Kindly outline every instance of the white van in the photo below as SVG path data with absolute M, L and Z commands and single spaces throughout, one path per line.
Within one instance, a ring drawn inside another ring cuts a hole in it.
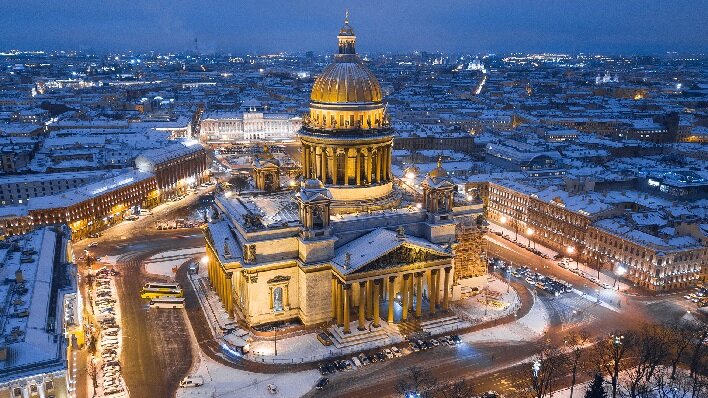
M 204 382 L 203 378 L 199 376 L 186 376 L 180 383 L 180 388 L 197 387 L 201 386 L 205 383 Z

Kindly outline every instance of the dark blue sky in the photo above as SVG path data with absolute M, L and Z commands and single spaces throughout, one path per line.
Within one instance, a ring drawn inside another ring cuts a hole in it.
M 342 22 L 345 7 L 351 10 L 351 22 L 359 38 L 358 50 L 366 52 L 402 52 L 411 50 L 476 52 L 547 51 L 619 53 L 708 52 L 708 0 L 375 0 L 262 0 L 245 2 L 233 0 L 192 1 L 184 0 L 107 1 L 91 0 L 3 0 L 0 9 L 0 48 L 41 49 L 146 50 L 169 51 L 192 49 L 197 36 L 201 51 L 258 52 L 283 51 L 333 51 L 336 43 L 335 35 Z

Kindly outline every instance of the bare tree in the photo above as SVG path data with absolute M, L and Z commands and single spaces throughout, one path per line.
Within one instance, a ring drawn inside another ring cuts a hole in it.
M 87 362 L 87 374 L 91 379 L 93 384 L 94 394 L 95 396 L 95 391 L 98 387 L 98 383 L 97 376 L 98 370 L 94 360 L 91 360 Z
M 635 339 L 635 343 L 633 347 L 634 361 L 633 366 L 627 366 L 624 372 L 626 376 L 623 386 L 626 391 L 626 395 L 632 398 L 637 398 L 647 393 L 651 388 L 651 381 L 658 367 L 665 361 L 669 354 L 669 345 L 666 330 L 661 326 L 646 324 L 641 327 L 640 331 L 635 333 L 629 332 Z
M 566 337 L 565 342 L 566 346 L 570 351 L 569 356 L 570 358 L 572 378 L 570 390 L 570 398 L 573 398 L 574 389 L 576 382 L 577 371 L 583 354 L 583 347 L 589 342 L 589 334 L 585 330 L 578 332 L 572 332 Z
M 239 175 L 233 176 L 235 177 L 230 178 L 228 182 L 232 187 L 234 189 L 240 194 L 242 190 L 248 187 L 248 180 L 246 177 Z
M 672 369 L 667 368 L 656 372 L 651 381 L 655 395 L 659 398 L 687 398 L 691 397 L 693 383 L 691 377 L 685 372 L 681 371 L 677 372 Z
M 429 371 L 417 366 L 412 366 L 407 368 L 407 371 L 401 379 L 396 383 L 395 390 L 398 393 L 404 395 L 411 393 L 417 393 L 420 398 L 432 398 L 434 393 L 438 386 L 438 383 L 434 376 Z
M 699 393 L 707 388 L 708 382 L 706 379 L 706 370 L 708 370 L 708 355 L 705 354 L 705 342 L 708 338 L 708 324 L 702 324 L 698 332 L 693 337 L 690 348 L 691 350 L 689 369 L 690 369 L 690 375 L 693 380 L 692 397 L 700 397 Z
M 450 381 L 440 386 L 435 394 L 434 393 L 435 397 L 446 398 L 468 398 L 474 396 L 474 390 L 471 384 L 470 384 L 462 378 Z
M 547 343 L 536 357 L 531 366 L 531 373 L 530 384 L 536 398 L 542 398 L 553 391 L 554 382 L 562 375 L 562 370 L 567 364 L 567 357 L 559 348 Z
M 670 378 L 672 379 L 675 377 L 678 365 L 684 355 L 690 347 L 693 341 L 701 331 L 700 326 L 693 322 L 684 321 L 676 325 L 665 325 L 670 352 L 671 373 Z
M 622 363 L 630 349 L 634 344 L 635 339 L 633 333 L 624 333 L 620 331 L 616 331 L 607 338 L 603 338 L 596 343 L 594 352 L 595 356 L 594 361 L 598 366 L 598 370 L 606 372 L 611 379 L 612 389 L 612 398 L 617 398 L 619 374 L 624 365 Z

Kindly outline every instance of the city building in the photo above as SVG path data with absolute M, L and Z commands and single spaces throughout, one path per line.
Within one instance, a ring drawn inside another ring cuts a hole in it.
M 296 138 L 296 134 L 302 124 L 302 118 L 281 114 L 269 114 L 254 110 L 249 110 L 245 112 L 232 112 L 216 111 L 206 112 L 200 122 L 200 141 L 208 145 L 231 144 L 258 142 L 292 141 Z
M 75 364 L 72 352 L 84 343 L 81 301 L 77 294 L 76 270 L 71 261 L 70 237 L 68 230 L 60 227 L 44 227 L 27 234 L 12 237 L 0 243 L 0 277 L 4 282 L 0 288 L 0 302 L 7 303 L 0 315 L 0 398 L 29 397 L 62 397 L 75 396 L 76 383 Z

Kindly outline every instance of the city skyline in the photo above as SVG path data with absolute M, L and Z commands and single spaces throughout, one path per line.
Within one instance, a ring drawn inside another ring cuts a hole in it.
M 700 22 L 708 18 L 708 9 L 702 1 L 684 3 L 631 1 L 614 4 L 607 2 L 576 2 L 570 5 L 554 1 L 528 2 L 511 1 L 501 4 L 484 1 L 472 2 L 452 1 L 441 5 L 436 2 L 397 2 L 388 4 L 337 1 L 314 5 L 308 2 L 296 1 L 279 4 L 269 1 L 253 4 L 237 4 L 215 0 L 202 9 L 197 9 L 187 2 L 153 2 L 139 5 L 118 2 L 98 7 L 78 4 L 8 4 L 0 25 L 0 48 L 28 50 L 153 51 L 174 51 L 195 50 L 195 38 L 200 52 L 302 52 L 306 51 L 331 52 L 334 44 L 329 33 L 340 25 L 345 8 L 351 9 L 352 27 L 365 33 L 360 39 L 360 52 L 366 53 L 430 51 L 478 53 L 549 52 L 624 54 L 657 54 L 666 52 L 703 53 L 708 46 L 708 36 Z

